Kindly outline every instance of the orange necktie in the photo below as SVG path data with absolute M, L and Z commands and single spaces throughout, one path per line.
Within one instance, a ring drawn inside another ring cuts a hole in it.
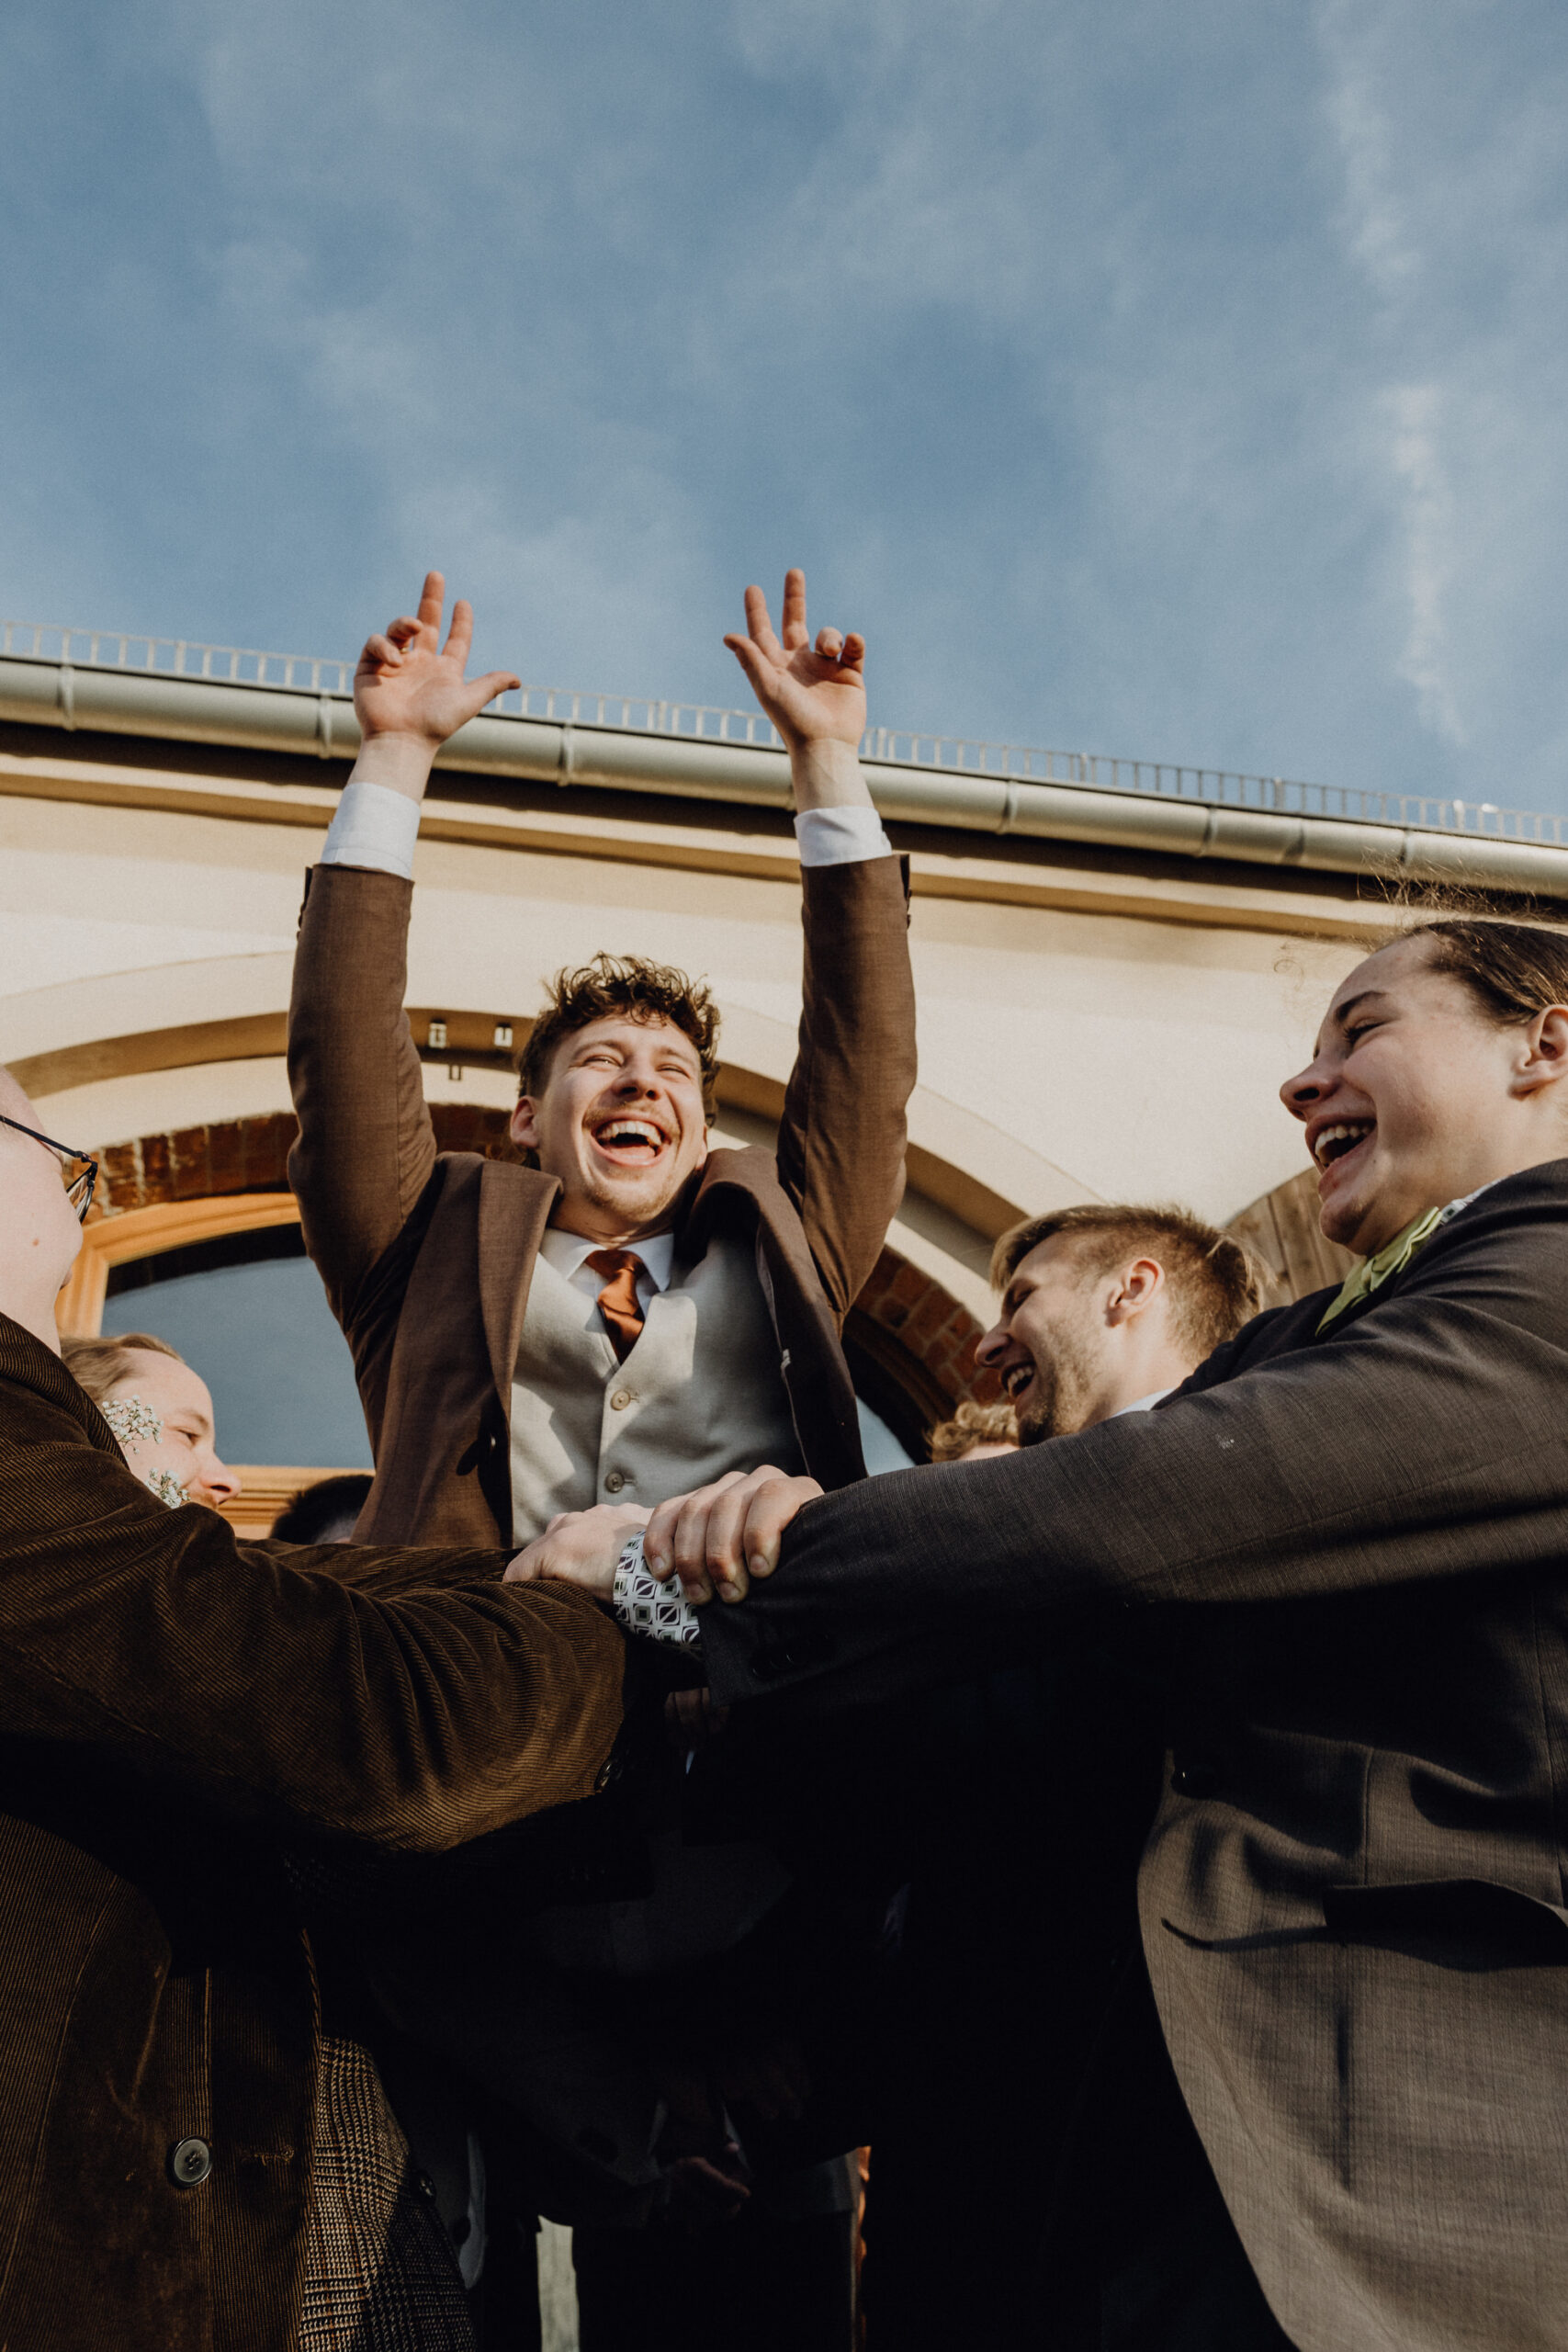
M 644 1318 L 637 1294 L 637 1276 L 643 1269 L 642 1261 L 633 1252 L 604 1249 L 589 1253 L 585 1262 L 596 1272 L 608 1277 L 604 1288 L 598 1293 L 598 1302 L 618 1360 L 624 1362 L 644 1329 Z

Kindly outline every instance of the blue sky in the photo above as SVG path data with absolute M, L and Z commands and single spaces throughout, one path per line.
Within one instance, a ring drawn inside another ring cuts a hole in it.
M 874 717 L 890 724 L 1568 808 L 1568 10 L 1541 0 L 376 0 L 242 10 L 208 0 L 63 1 L 0 18 L 0 178 L 6 355 L 0 379 L 0 605 L 6 614 L 336 654 L 406 605 L 429 561 L 476 599 L 482 654 L 535 681 L 742 702 L 742 684 L 718 642 L 747 580 L 807 564 L 814 615 L 868 633 Z

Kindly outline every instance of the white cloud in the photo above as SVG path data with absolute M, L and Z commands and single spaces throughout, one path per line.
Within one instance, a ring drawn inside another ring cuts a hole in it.
M 1455 571 L 1452 496 L 1440 455 L 1439 436 L 1442 394 L 1436 385 L 1395 387 L 1383 397 L 1390 430 L 1392 465 L 1403 491 L 1404 570 L 1409 617 L 1399 670 L 1416 691 L 1423 721 L 1457 745 L 1468 740 L 1453 698 L 1447 661 L 1445 606 Z

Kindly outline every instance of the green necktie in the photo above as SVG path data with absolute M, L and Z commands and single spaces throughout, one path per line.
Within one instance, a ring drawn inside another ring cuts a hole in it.
M 1404 1270 L 1427 1241 L 1447 1211 L 1442 1206 L 1423 1212 L 1381 1250 L 1364 1261 L 1346 1279 L 1340 1290 L 1321 1318 L 1316 1329 L 1320 1334 L 1345 1311 L 1379 1289 L 1389 1278 Z

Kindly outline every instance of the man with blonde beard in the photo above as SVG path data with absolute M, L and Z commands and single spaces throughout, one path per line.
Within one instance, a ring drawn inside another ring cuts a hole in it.
M 874 2143 L 867 2207 L 864 2290 L 871 2346 L 944 2348 L 966 2340 L 1019 2352 L 1040 2342 L 1037 2234 L 1098 2024 L 1136 1930 L 1134 1874 L 1157 1798 L 1164 1718 L 1158 1679 L 1141 1680 L 1090 1645 L 1032 1645 L 1025 1660 L 923 1702 L 910 1754 L 940 1759 L 918 1800 L 906 1783 L 899 1797 L 922 1822 L 911 1883 L 901 1904 L 898 2003 Z M 998 1239 L 990 1269 L 1000 1307 L 977 1352 L 980 1367 L 998 1376 L 1012 1406 L 967 1407 L 940 1432 L 944 1459 L 973 1462 L 1008 1452 L 1005 1418 L 1016 1411 L 1017 1442 L 1027 1447 L 1154 1406 L 1258 1309 L 1259 1271 L 1240 1244 L 1179 1208 L 1092 1204 L 1030 1219 Z

